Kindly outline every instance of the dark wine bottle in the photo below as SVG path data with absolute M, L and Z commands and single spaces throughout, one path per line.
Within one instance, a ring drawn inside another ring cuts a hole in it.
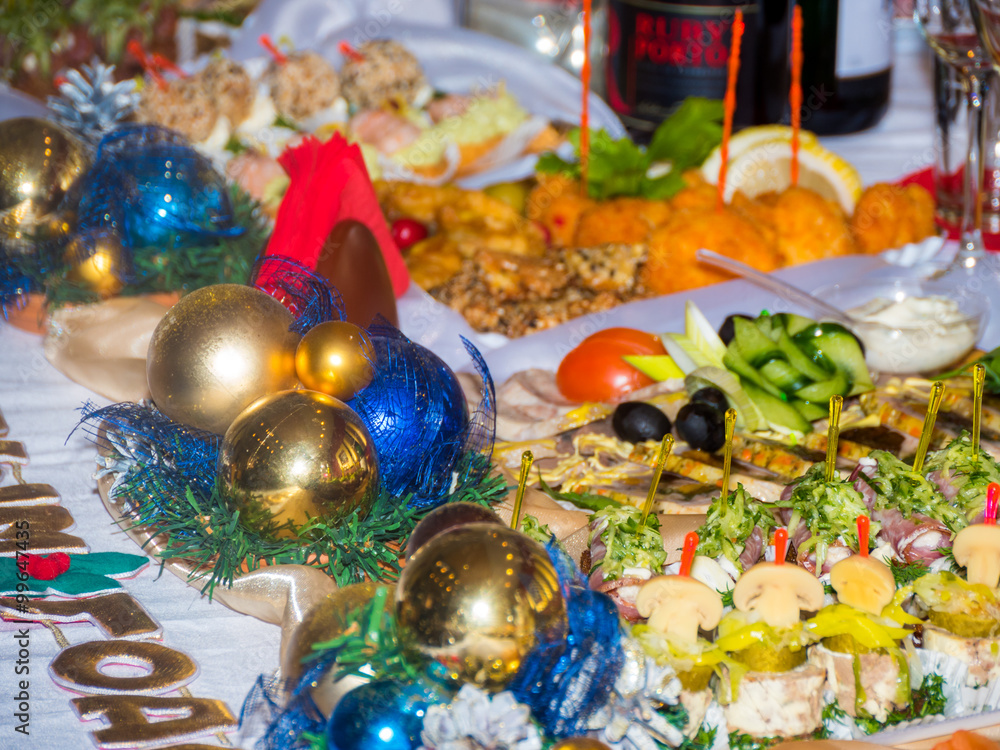
M 608 0 L 608 45 L 605 74 L 608 102 L 636 138 L 642 141 L 688 95 L 722 100 L 725 93 L 735 10 L 742 9 L 745 27 L 742 39 L 734 121 L 735 127 L 776 122 L 787 109 L 788 69 L 788 23 L 792 0 Z
M 821 134 L 842 134 L 856 132 L 873 126 L 885 115 L 889 102 L 892 59 L 892 0 L 808 0 L 800 3 L 803 17 L 803 56 L 802 79 L 803 103 L 801 115 L 802 128 Z

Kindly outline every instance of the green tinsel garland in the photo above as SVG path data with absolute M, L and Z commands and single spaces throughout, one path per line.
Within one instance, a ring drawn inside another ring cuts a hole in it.
M 131 514 L 135 525 L 153 536 L 164 535 L 169 539 L 168 551 L 161 555 L 164 559 L 181 558 L 194 562 L 197 567 L 191 580 L 204 580 L 203 592 L 210 594 L 217 585 L 230 586 L 237 575 L 264 565 L 287 564 L 309 565 L 323 570 L 341 586 L 368 580 L 395 580 L 400 572 L 399 556 L 414 526 L 431 508 L 408 508 L 409 496 L 399 498 L 382 491 L 367 517 L 359 517 L 357 511 L 339 524 L 331 525 L 317 519 L 302 527 L 297 538 L 279 538 L 267 523 L 242 520 L 240 511 L 230 509 L 216 488 L 209 497 L 200 497 L 189 488 L 185 496 L 165 506 L 143 497 L 127 478 L 122 487 L 122 494 L 134 502 Z M 498 475 L 461 483 L 445 501 L 464 501 L 487 505 L 501 500 L 508 490 L 505 479 Z M 479 454 L 469 454 L 456 469 L 462 477 L 470 463 L 484 463 L 487 459 Z

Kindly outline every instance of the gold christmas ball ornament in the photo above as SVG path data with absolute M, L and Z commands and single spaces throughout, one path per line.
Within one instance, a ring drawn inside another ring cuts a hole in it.
M 556 572 L 543 546 L 516 531 L 495 524 L 473 523 L 450 530 L 431 539 L 414 555 L 402 572 L 396 591 L 396 615 L 400 636 L 413 660 L 428 660 L 430 675 L 455 683 L 470 683 L 489 689 L 501 690 L 514 676 L 525 657 L 536 645 L 565 637 L 567 626 L 565 604 L 560 592 Z
M 558 742 L 552 746 L 550 750 L 612 750 L 609 746 L 603 742 L 589 737 L 575 737 Z
M 54 123 L 40 118 L 23 117 L 0 121 L 0 234 L 8 246 L 22 252 L 30 251 L 34 243 L 30 241 L 35 235 L 48 233 L 51 227 L 61 225 L 54 215 L 67 192 L 91 164 L 87 149 L 77 137 Z
M 463 525 L 474 523 L 491 523 L 503 525 L 502 521 L 493 510 L 485 506 L 469 502 L 450 502 L 433 509 L 416 524 L 407 541 L 405 552 L 407 558 L 412 557 L 429 541 L 440 534 Z
M 299 379 L 305 387 L 347 401 L 370 384 L 374 375 L 373 363 L 375 358 L 374 348 L 366 332 L 354 324 L 343 321 L 333 321 L 320 324 L 309 330 L 298 344 L 295 357 L 296 371 Z
M 241 520 L 251 530 L 283 537 L 297 537 L 302 526 L 312 518 L 332 523 L 342 521 L 356 511 L 363 517 L 369 512 L 380 491 L 378 462 L 371 436 L 357 414 L 342 402 L 319 392 L 287 390 L 265 396 L 253 403 L 234 420 L 223 438 L 218 459 L 218 482 L 231 508 L 240 510 Z
M 173 420 L 217 434 L 223 434 L 236 417 L 255 400 L 267 394 L 295 387 L 294 351 L 300 336 L 289 331 L 294 319 L 282 304 L 269 295 L 253 287 L 235 284 L 220 284 L 199 289 L 185 296 L 169 310 L 152 333 L 147 356 L 147 377 L 150 393 L 157 408 Z
M 68 245 L 64 255 L 64 260 L 68 266 L 66 277 L 68 281 L 91 290 L 106 298 L 116 295 L 125 287 L 126 261 L 125 252 L 118 237 L 112 232 L 101 231 L 97 233 L 77 236 Z
M 282 677 L 284 682 L 293 687 L 297 685 L 302 675 L 310 665 L 307 661 L 314 652 L 313 645 L 331 640 L 343 634 L 349 626 L 350 617 L 371 601 L 380 590 L 385 590 L 385 612 L 390 614 L 394 603 L 394 587 L 385 584 L 366 582 L 346 586 L 333 592 L 313 606 L 305 616 L 302 622 L 290 635 L 282 657 Z M 325 716 L 329 716 L 340 697 L 359 683 L 356 679 L 334 680 L 337 669 L 330 669 L 311 687 L 312 696 L 320 710 Z

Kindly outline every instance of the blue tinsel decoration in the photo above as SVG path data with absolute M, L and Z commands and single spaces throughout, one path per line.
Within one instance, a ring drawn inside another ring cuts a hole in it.
M 100 441 L 102 428 L 113 435 L 131 455 L 126 483 L 135 488 L 131 495 L 148 501 L 145 511 L 131 512 L 132 517 L 140 524 L 157 520 L 172 504 L 184 502 L 187 488 L 204 497 L 210 497 L 215 480 L 220 437 L 173 421 L 151 406 L 129 402 L 98 408 L 89 401 L 81 408 L 82 416 L 79 424 L 95 443 Z
M 127 248 L 155 246 L 164 250 L 182 245 L 195 246 L 209 243 L 220 237 L 239 236 L 245 229 L 234 225 L 233 209 L 228 188 L 209 160 L 192 148 L 183 137 L 169 130 L 153 125 L 127 125 L 112 132 L 100 141 L 94 164 L 82 182 L 77 213 L 79 230 L 110 229 L 118 233 Z
M 300 739 L 305 731 L 319 736 L 324 732 L 327 722 L 310 694 L 315 685 L 333 665 L 339 652 L 332 648 L 306 670 L 297 684 L 284 708 L 280 706 L 273 696 L 275 685 L 269 685 L 265 677 L 261 676 L 245 700 L 240 715 L 240 727 L 244 734 L 253 734 L 252 728 L 265 724 L 267 729 L 256 745 L 257 750 L 304 750 L 310 747 L 310 742 Z
M 302 335 L 315 326 L 328 321 L 341 321 L 346 319 L 342 296 L 325 279 L 291 258 L 275 255 L 265 255 L 258 258 L 251 273 L 254 286 L 281 301 L 297 319 L 290 330 Z
M 531 708 L 532 714 L 549 736 L 562 738 L 586 734 L 587 720 L 604 705 L 624 663 L 618 610 L 611 598 L 588 587 L 586 580 L 573 562 L 553 540 L 546 547 L 556 569 L 566 606 L 569 626 L 565 641 L 540 645 L 524 660 L 523 665 L 508 688 L 518 700 Z
M 467 341 L 463 340 L 483 378 L 483 400 L 480 409 L 470 418 L 462 389 L 453 371 L 431 351 L 411 341 L 395 328 L 383 321 L 370 326 L 369 333 L 375 352 L 375 373 L 372 383 L 347 404 L 359 414 L 372 436 L 379 458 L 383 482 L 387 491 L 399 497 L 412 492 L 411 507 L 423 507 L 437 505 L 446 498 L 455 479 L 453 471 L 461 456 L 468 451 L 491 450 L 495 421 L 493 382 L 478 351 Z M 485 473 L 489 465 L 487 460 L 473 470 Z

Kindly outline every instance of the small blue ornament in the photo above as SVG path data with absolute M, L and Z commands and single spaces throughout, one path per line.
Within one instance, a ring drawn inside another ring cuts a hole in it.
M 195 150 L 177 133 L 151 125 L 129 125 L 114 131 L 101 140 L 93 168 L 88 173 L 81 187 L 77 213 L 80 231 L 95 228 L 111 229 L 118 233 L 128 248 L 156 247 L 164 250 L 183 245 L 194 246 L 206 245 L 222 237 L 236 236 L 245 230 L 234 224 L 233 208 L 226 183 L 209 161 Z
M 452 471 L 466 449 L 470 420 L 465 397 L 455 374 L 442 360 L 429 350 L 411 341 L 390 326 L 372 326 L 368 331 L 375 351 L 375 373 L 372 383 L 348 403 L 359 415 L 371 434 L 378 455 L 384 486 L 389 493 L 398 496 L 413 493 L 412 505 L 428 505 L 444 499 L 452 483 Z
M 418 684 L 407 685 L 388 680 L 364 684 L 347 693 L 336 706 L 327 725 L 327 737 L 330 750 L 413 750 L 421 746 L 420 733 L 428 706 L 442 701 L 432 690 Z

